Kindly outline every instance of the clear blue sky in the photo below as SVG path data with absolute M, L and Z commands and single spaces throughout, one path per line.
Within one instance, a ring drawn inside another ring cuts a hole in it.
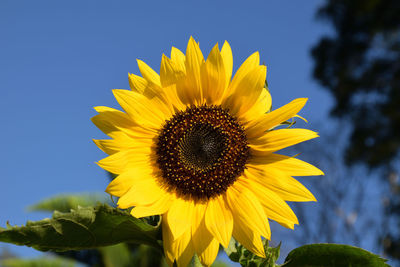
M 91 142 L 92 138 L 103 138 L 102 134 L 89 120 L 96 112 L 91 108 L 98 105 L 118 107 L 111 93 L 112 88 L 129 88 L 127 72 L 139 74 L 135 59 L 140 58 L 158 71 L 162 53 L 169 54 L 172 45 L 184 50 L 191 34 L 199 43 L 206 56 L 216 42 L 229 41 L 234 52 L 234 69 L 248 56 L 257 49 L 268 68 L 267 76 L 275 108 L 297 97 L 310 97 L 309 102 L 302 114 L 312 121 L 320 121 L 326 117 L 332 100 L 311 78 L 312 63 L 309 50 L 329 28 L 314 19 L 316 10 L 323 2 L 319 0 L 299 1 L 151 1 L 34 1 L 2 0 L 0 6 L 0 107 L 1 112 L 0 153 L 1 182 L 0 193 L 0 223 L 3 227 L 8 219 L 11 224 L 24 224 L 28 219 L 37 220 L 49 215 L 26 212 L 25 207 L 47 197 L 64 192 L 81 192 L 104 191 L 107 184 L 105 173 L 94 162 L 106 156 Z M 0 244 L 0 248 L 6 246 L 16 253 L 27 256 L 37 255 L 33 250 Z

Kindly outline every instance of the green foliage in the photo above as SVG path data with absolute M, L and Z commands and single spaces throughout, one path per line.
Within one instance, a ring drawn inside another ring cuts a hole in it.
M 192 267 L 203 267 L 197 254 L 195 254 L 192 259 L 190 265 Z M 176 263 L 175 261 L 174 263 L 174 267 L 175 267 Z
M 41 257 L 43 258 L 31 259 L 27 259 L 11 258 L 3 260 L 0 261 L 0 266 L 7 267 L 72 267 L 76 266 L 75 262 L 72 260 L 64 259 L 60 257 L 53 258 Z
M 225 250 L 230 259 L 235 262 L 240 262 L 241 266 L 252 267 L 273 267 L 277 266 L 275 263 L 279 257 L 280 249 L 280 245 L 277 247 L 268 247 L 268 240 L 263 240 L 264 247 L 266 255 L 266 258 L 262 258 L 257 256 L 253 254 L 248 250 L 240 244 L 231 239 L 229 246 Z
M 127 244 L 123 243 L 121 243 L 116 245 L 112 246 L 103 247 L 99 248 L 100 253 L 101 253 L 104 266 L 109 267 L 127 267 L 131 265 L 132 256 Z
M 77 194 L 73 195 L 69 194 L 63 194 L 51 197 L 44 200 L 34 205 L 28 207 L 28 210 L 33 211 L 48 211 L 52 212 L 56 210 L 62 212 L 69 212 L 71 209 L 75 209 L 79 206 L 94 206 L 97 202 L 104 203 L 110 200 L 107 195 L 98 193 L 88 193 L 86 194 Z
M 99 262 L 103 267 L 136 266 L 142 267 L 151 266 L 167 266 L 163 257 L 160 236 L 159 218 L 150 218 L 153 226 L 142 220 L 136 219 L 127 212 L 104 204 L 99 204 L 94 207 L 78 207 L 67 212 L 54 211 L 52 218 L 34 222 L 27 222 L 26 226 L 12 226 L 7 223 L 7 228 L 0 228 L 0 241 L 21 245 L 29 246 L 42 251 L 51 251 L 59 253 L 67 251 L 85 250 L 90 251 L 97 251 Z M 329 244 L 313 244 L 300 247 L 289 253 L 282 267 L 321 267 L 340 266 L 387 267 L 386 260 L 374 254 L 359 248 L 345 245 Z M 280 247 L 268 247 L 268 240 L 263 240 L 266 258 L 262 258 L 253 254 L 239 243 L 232 239 L 228 247 L 225 251 L 231 260 L 247 267 L 277 267 L 276 262 L 279 256 Z M 68 267 L 75 266 L 75 261 L 59 257 L 52 258 L 26 259 L 8 259 L 0 261 L 1 266 L 9 267 L 54 266 Z M 57 206 L 61 209 L 69 208 L 89 200 L 84 196 L 59 196 L 44 201 L 34 206 L 34 209 L 48 210 Z M 192 266 L 200 266 L 200 261 L 195 257 Z M 222 262 L 215 262 L 212 266 L 228 266 Z
M 43 220 L 34 222 L 27 222 L 26 226 L 19 227 L 17 226 L 12 227 L 8 223 L 6 229 L 0 227 L 0 241 L 21 245 L 29 246 L 42 251 L 61 251 L 87 249 L 113 245 L 123 242 L 129 242 L 150 245 L 161 250 L 161 246 L 157 239 L 160 230 L 159 227 L 150 226 L 143 221 L 135 218 L 127 212 L 109 206 L 105 204 L 100 204 L 95 207 L 78 208 L 67 213 L 63 213 L 55 211 L 51 219 L 47 218 Z
M 280 267 L 335 267 L 339 266 L 348 267 L 388 267 L 389 265 L 385 263 L 387 261 L 379 256 L 360 248 L 346 245 L 330 244 L 314 244 L 310 245 L 306 245 L 295 249 L 289 253 L 285 260 L 285 263 Z M 277 267 L 276 262 L 279 256 L 280 249 L 280 245 L 277 247 L 268 247 L 268 240 L 263 240 L 264 246 L 266 253 L 266 258 L 261 258 L 255 255 L 232 239 L 229 245 L 225 250 L 230 259 L 235 262 L 239 262 L 244 267 Z
M 313 244 L 302 246 L 291 251 L 286 258 L 282 267 L 333 267 L 337 266 L 350 267 L 387 267 L 386 260 L 374 254 L 363 249 L 347 245 L 331 244 Z
M 168 267 L 168 266 L 161 251 L 154 248 L 150 246 L 145 245 L 141 245 L 134 251 L 132 259 L 129 266 L 143 267 L 152 266 L 156 267 L 160 266 L 164 267 Z
M 215 267 L 230 267 L 230 265 L 222 261 L 218 260 L 217 260 L 210 266 Z

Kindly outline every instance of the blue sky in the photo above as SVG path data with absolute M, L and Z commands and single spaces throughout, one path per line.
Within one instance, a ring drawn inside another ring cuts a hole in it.
M 127 72 L 139 74 L 135 59 L 141 58 L 158 72 L 162 53 L 169 54 L 172 45 L 184 50 L 191 34 L 199 43 L 206 56 L 216 42 L 222 44 L 226 39 L 231 45 L 234 56 L 234 70 L 250 54 L 258 50 L 268 69 L 267 77 L 275 109 L 297 97 L 309 97 L 309 101 L 302 114 L 312 121 L 320 121 L 326 118 L 332 101 L 329 95 L 312 80 L 310 49 L 329 28 L 314 19 L 316 10 L 323 2 L 319 0 L 297 1 L 107 1 L 33 1 L 1 0 L 0 5 L 0 108 L 1 112 L 0 153 L 1 180 L 0 195 L 0 225 L 4 226 L 7 220 L 12 224 L 24 224 L 28 219 L 35 220 L 42 218 L 48 214 L 26 212 L 26 206 L 58 193 L 104 191 L 108 181 L 105 174 L 94 162 L 106 156 L 92 143 L 92 138 L 103 138 L 102 133 L 91 123 L 90 118 L 95 115 L 94 106 L 100 105 L 118 107 L 110 89 L 129 88 Z M 13 252 L 26 256 L 38 255 L 33 250 L 0 244 L 0 248 L 6 246 Z

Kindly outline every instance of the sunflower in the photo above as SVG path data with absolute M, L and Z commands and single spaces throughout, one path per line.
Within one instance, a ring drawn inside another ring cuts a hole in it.
M 293 229 L 298 220 L 286 201 L 315 201 L 314 196 L 292 176 L 323 175 L 319 169 L 296 158 L 273 153 L 286 147 L 317 137 L 317 133 L 306 129 L 274 129 L 297 114 L 306 103 L 307 98 L 299 98 L 278 109 L 271 111 L 271 97 L 265 86 L 266 66 L 260 64 L 258 51 L 248 57 L 232 78 L 233 60 L 230 45 L 226 41 L 221 50 L 215 45 L 206 60 L 194 39 L 190 37 L 185 54 L 173 46 L 170 58 L 163 54 L 159 75 L 141 60 L 137 61 L 141 76 L 129 74 L 130 90 L 112 90 L 124 112 L 104 106 L 94 108 L 99 114 L 92 118 L 95 125 L 113 139 L 94 140 L 98 147 L 110 155 L 98 162 L 101 167 L 117 176 L 107 187 L 106 192 L 119 198 L 118 207 L 124 209 L 132 207 L 131 214 L 138 218 L 154 215 L 162 215 L 162 232 L 166 259 L 171 266 L 175 260 L 178 266 L 186 266 L 196 252 L 203 265 L 210 266 L 216 257 L 221 243 L 226 248 L 232 236 L 253 253 L 261 257 L 265 257 L 261 236 L 269 240 L 271 235 L 268 219 L 274 220 L 285 227 Z

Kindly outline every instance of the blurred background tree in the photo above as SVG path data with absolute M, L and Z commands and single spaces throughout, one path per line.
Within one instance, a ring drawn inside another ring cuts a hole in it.
M 346 164 L 353 165 L 360 163 L 378 172 L 387 185 L 387 196 L 384 200 L 385 210 L 387 216 L 384 221 L 384 232 L 378 241 L 383 243 L 385 252 L 394 258 L 400 259 L 400 234 L 398 230 L 400 214 L 400 194 L 398 177 L 399 167 L 400 134 L 400 1 L 394 0 L 327 0 L 317 13 L 318 18 L 328 21 L 333 25 L 335 31 L 333 35 L 323 37 L 311 51 L 315 62 L 314 69 L 314 78 L 333 94 L 335 104 L 330 114 L 350 124 L 351 131 L 345 152 Z M 337 136 L 342 135 L 342 129 L 338 128 Z

